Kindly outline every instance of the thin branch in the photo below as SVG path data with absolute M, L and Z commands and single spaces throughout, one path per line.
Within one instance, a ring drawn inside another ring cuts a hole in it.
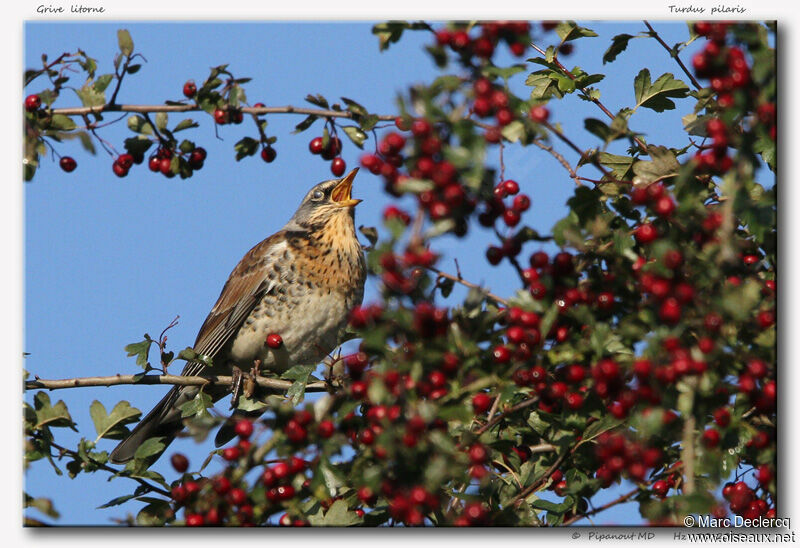
M 148 482 L 141 478 L 133 476 L 119 476 L 122 477 L 126 477 L 134 480 L 151 491 L 158 493 L 167 497 L 171 497 L 171 493 L 156 486 Z M 84 459 L 75 451 L 66 448 L 52 441 L 48 441 L 48 444 L 59 451 L 63 455 L 68 455 L 78 460 Z M 95 460 L 90 457 L 87 457 L 94 465 L 103 470 L 114 473 L 115 475 L 119 474 L 119 470 L 106 465 Z
M 614 506 L 625 502 L 641 491 L 639 486 L 625 494 L 611 501 L 588 512 L 574 516 L 561 524 L 564 526 L 570 525 L 573 523 L 580 520 L 603 511 Z
M 193 376 L 171 375 L 119 375 L 50 380 L 36 378 L 25 382 L 25 390 L 44 389 L 53 390 L 71 388 L 97 386 L 135 385 L 219 386 L 232 384 L 233 376 Z M 279 391 L 288 390 L 294 382 L 258 376 L 254 379 L 257 385 L 263 388 Z M 322 392 L 327 391 L 328 384 L 324 382 L 313 382 L 306 386 L 306 392 Z
M 455 276 L 431 267 L 427 267 L 427 269 L 434 273 L 439 277 L 451 280 L 472 289 L 480 290 L 485 296 L 494 301 L 507 307 L 508 303 L 507 300 L 492 293 L 480 286 L 471 282 L 465 280 L 459 276 Z
M 616 118 L 611 111 L 603 105 L 599 99 L 590 96 L 585 90 L 582 89 L 578 91 L 581 93 L 582 97 L 596 104 L 612 121 Z M 576 78 L 556 57 L 554 60 L 555 64 L 559 67 L 564 74 L 566 76 L 574 81 Z M 634 136 L 633 139 L 642 151 L 646 154 L 647 152 L 647 148 L 644 142 L 639 138 Z M 535 44 L 531 44 L 534 49 L 542 55 L 546 56 L 545 52 Z
M 116 112 L 157 113 L 161 112 L 172 113 L 195 112 L 205 112 L 197 104 L 174 105 L 113 105 L 108 103 L 103 105 L 87 107 L 70 107 L 53 109 L 52 114 L 73 115 L 79 115 L 106 112 Z M 349 111 L 341 111 L 325 109 L 318 109 L 286 105 L 288 106 L 243 107 L 239 109 L 245 114 L 293 114 L 314 115 L 319 117 L 342 118 L 353 119 L 359 117 Z M 389 121 L 395 119 L 395 115 L 376 115 L 379 120 Z
M 657 40 L 669 53 L 671 57 L 675 59 L 679 66 L 692 82 L 696 89 L 700 90 L 702 87 L 680 59 L 677 51 L 673 51 L 673 49 L 668 46 L 647 20 L 642 21 L 647 27 L 651 36 Z
M 531 406 L 539 401 L 539 396 L 535 396 L 517 404 L 495 416 L 484 425 L 475 431 L 475 435 L 480 435 L 500 422 L 506 417 L 520 410 Z
M 588 180 L 578 176 L 576 172 L 562 155 L 556 151 L 550 146 L 545 144 L 538 138 L 533 141 L 535 145 L 549 153 L 567 170 L 575 182 L 577 186 L 582 186 L 581 180 Z

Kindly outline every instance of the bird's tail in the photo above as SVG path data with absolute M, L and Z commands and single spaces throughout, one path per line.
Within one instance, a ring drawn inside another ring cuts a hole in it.
M 179 406 L 186 400 L 185 387 L 173 387 L 163 399 L 142 419 L 128 436 L 118 444 L 109 456 L 111 462 L 120 464 L 125 463 L 133 459 L 136 451 L 147 439 L 158 437 L 163 438 L 164 450 L 172 442 L 178 433 L 183 427 Z M 154 461 L 163 451 L 153 457 Z

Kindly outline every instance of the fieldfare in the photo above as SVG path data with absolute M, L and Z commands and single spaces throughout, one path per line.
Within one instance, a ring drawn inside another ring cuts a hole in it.
M 233 270 L 200 330 L 193 348 L 196 353 L 213 358 L 215 374 L 238 368 L 248 371 L 258 359 L 263 369 L 281 373 L 293 365 L 310 365 L 318 363 L 342 342 L 350 311 L 362 302 L 366 269 L 364 254 L 356 235 L 353 210 L 361 200 L 351 198 L 352 183 L 358 168 L 342 178 L 325 181 L 313 187 L 306 195 L 294 215 L 282 229 L 253 247 Z M 167 446 L 183 427 L 180 406 L 196 396 L 200 388 L 175 386 L 110 454 L 111 462 L 123 463 L 132 459 L 137 448 L 148 438 L 161 437 Z M 188 362 L 181 375 L 203 375 L 207 368 L 199 362 Z M 269 334 L 279 334 L 284 343 L 276 349 L 265 343 Z M 223 397 L 227 390 L 215 389 L 210 394 L 215 401 Z

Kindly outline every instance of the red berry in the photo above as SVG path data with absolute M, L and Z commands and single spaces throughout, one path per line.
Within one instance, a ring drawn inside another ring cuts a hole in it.
M 170 461 L 173 467 L 177 472 L 182 474 L 187 470 L 189 466 L 189 462 L 186 456 L 180 453 L 175 453 L 171 456 Z
M 658 480 L 652 484 L 651 488 L 654 494 L 660 498 L 664 498 L 669 490 L 669 487 L 666 481 L 662 480 Z
M 478 442 L 470 447 L 468 453 L 470 460 L 473 464 L 481 464 L 485 462 L 488 458 L 488 453 L 485 447 Z
M 495 362 L 495 363 L 502 364 L 507 363 L 511 358 L 511 352 L 506 346 L 500 345 L 494 348 L 492 352 L 492 356 Z
M 253 424 L 250 420 L 246 419 L 240 419 L 236 424 L 234 428 L 235 433 L 242 439 L 248 439 L 252 434 L 254 429 Z
M 516 195 L 519 191 L 519 185 L 516 181 L 512 180 L 507 180 L 501 183 L 507 195 Z
M 186 517 L 186 526 L 204 526 L 204 516 L 201 514 L 188 514 Z
M 235 447 L 229 447 L 224 449 L 222 453 L 223 458 L 227 461 L 234 461 L 239 459 L 241 455 L 241 451 L 239 447 L 233 446 Z
M 702 436 L 702 440 L 705 445 L 712 448 L 718 446 L 720 439 L 720 435 L 718 430 L 712 428 L 705 430 Z
M 491 404 L 491 397 L 487 394 L 482 392 L 474 395 L 472 399 L 472 404 L 475 414 L 482 414 L 486 412 L 490 408 Z
M 119 177 L 125 177 L 128 173 L 129 170 L 125 168 L 122 164 L 117 161 L 115 161 L 112 165 L 112 169 L 115 175 Z
M 644 223 L 636 228 L 634 232 L 635 239 L 640 243 L 644 244 L 648 244 L 654 241 L 658 238 L 658 231 L 652 224 L 648 223 Z
M 60 159 L 59 164 L 61 169 L 66 172 L 69 173 L 75 170 L 77 166 L 76 160 L 69 156 L 65 156 Z
M 333 159 L 330 167 L 331 171 L 334 176 L 339 177 L 343 175 L 347 166 L 345 162 L 341 157 L 337 157 Z
M 195 82 L 191 80 L 185 83 L 183 87 L 183 93 L 185 97 L 190 98 L 196 94 L 197 90 Z
M 40 96 L 36 94 L 31 95 L 27 96 L 24 103 L 24 107 L 27 112 L 33 112 L 39 109 L 41 105 L 41 100 Z
M 758 323 L 761 328 L 765 329 L 769 327 L 775 323 L 775 316 L 774 311 L 770 310 L 763 310 L 758 313 L 757 318 Z
M 216 109 L 213 114 L 214 120 L 219 125 L 223 125 L 229 122 L 229 116 L 227 111 L 220 109 Z
M 494 246 L 490 246 L 486 252 L 486 256 L 488 261 L 491 265 L 495 265 L 499 264 L 502 259 L 504 255 L 503 251 L 501 248 Z
M 424 119 L 417 119 L 412 122 L 411 128 L 412 134 L 416 137 L 424 137 L 430 134 L 432 128 L 430 122 Z
M 282 338 L 279 334 L 271 333 L 266 337 L 266 342 L 267 346 L 273 349 L 280 348 L 283 344 Z
M 579 393 L 572 392 L 566 395 L 566 402 L 568 407 L 573 410 L 576 410 L 582 407 L 583 403 L 583 396 Z
M 323 141 L 322 137 L 314 137 L 309 143 L 309 149 L 311 153 L 317 155 L 322 153 L 324 149 L 323 145 Z
M 730 423 L 731 417 L 730 411 L 725 408 L 720 408 L 715 410 L 713 414 L 714 420 L 717 425 L 723 428 L 727 427 Z
M 530 112 L 530 117 L 532 121 L 542 124 L 546 122 L 549 118 L 549 111 L 546 106 L 541 105 L 532 108 Z
M 263 161 L 267 163 L 271 163 L 275 159 L 277 154 L 274 148 L 270 146 L 261 149 L 261 157 Z
M 317 430 L 319 436 L 326 439 L 331 437 L 335 431 L 335 427 L 332 421 L 328 420 L 324 420 L 319 423 Z
M 214 479 L 212 485 L 215 492 L 219 494 L 223 495 L 229 491 L 231 487 L 231 483 L 229 479 L 223 476 L 219 476 Z

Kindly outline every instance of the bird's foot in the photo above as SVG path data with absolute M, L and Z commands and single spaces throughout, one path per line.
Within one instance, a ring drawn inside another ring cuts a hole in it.
M 255 391 L 257 385 L 256 380 L 260 372 L 261 360 L 256 359 L 253 366 L 249 372 L 246 376 L 243 387 L 243 393 L 247 399 L 252 397 Z

